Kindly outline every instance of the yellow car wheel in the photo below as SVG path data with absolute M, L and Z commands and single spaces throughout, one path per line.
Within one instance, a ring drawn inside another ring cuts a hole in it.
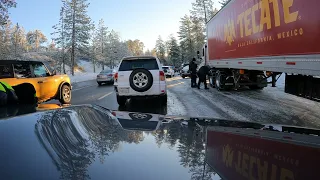
M 60 100 L 59 98 L 60 103 L 65 104 L 70 104 L 71 100 L 71 90 L 70 86 L 66 85 L 63 85 L 60 92 L 61 93 L 60 96 Z

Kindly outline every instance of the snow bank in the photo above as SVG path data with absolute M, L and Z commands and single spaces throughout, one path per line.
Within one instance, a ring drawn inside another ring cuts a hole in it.
M 84 71 L 90 73 L 88 72 L 93 73 L 93 71 L 94 73 L 93 68 L 94 70 L 92 62 L 84 60 L 79 60 L 77 63 L 78 66 L 83 68 Z M 98 65 L 95 66 L 96 73 L 98 73 L 102 71 L 102 67 Z M 108 69 L 108 67 L 105 67 L 105 69 Z
M 92 62 L 84 60 L 79 60 L 77 63 L 79 69 L 75 69 L 75 74 L 73 77 L 71 74 L 70 67 L 66 67 L 67 72 L 69 75 L 72 83 L 74 83 L 86 81 L 92 80 L 96 79 L 96 76 L 102 71 L 102 67 L 97 65 L 96 66 L 95 70 L 97 71 L 94 74 L 93 66 Z M 108 67 L 105 67 L 105 69 L 108 69 Z M 85 71 L 83 71 L 79 70 L 81 69 Z
M 74 76 L 73 76 L 69 74 L 69 75 L 71 82 L 72 83 L 76 83 L 86 81 L 92 80 L 96 79 L 96 77 L 98 73 L 94 73 L 82 72 L 76 72 Z

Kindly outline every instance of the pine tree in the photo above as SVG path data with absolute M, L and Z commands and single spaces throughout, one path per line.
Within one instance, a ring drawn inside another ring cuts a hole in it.
M 231 1 L 229 0 L 222 0 L 218 2 L 222 5 L 222 8 Z
M 56 44 L 62 49 L 58 52 L 59 54 L 59 59 L 61 59 L 61 63 L 58 64 L 62 64 L 62 70 L 65 75 L 66 71 L 65 67 L 66 61 L 66 52 L 65 52 L 67 47 L 66 46 L 66 31 L 65 24 L 66 12 L 65 14 L 66 2 L 64 1 L 62 1 L 63 4 L 60 10 L 60 16 L 58 24 L 54 25 L 53 28 L 56 31 L 50 34 L 52 35 L 56 35 L 56 37 L 52 39 L 56 42 Z
M 18 22 L 13 28 L 12 33 L 12 40 L 14 56 L 16 57 L 20 55 L 27 50 L 27 44 L 26 35 L 23 27 L 19 26 Z
M 203 32 L 205 31 L 205 29 L 202 25 L 202 22 L 200 18 L 196 17 L 191 17 L 192 24 L 191 25 L 192 36 L 194 43 L 194 50 L 196 51 L 202 49 L 203 45 L 205 42 L 205 36 Z
M 212 0 L 197 0 L 193 3 L 192 4 L 192 8 L 191 12 L 192 16 L 199 18 L 203 23 L 204 26 L 213 16 L 214 14 L 213 4 L 214 4 Z
M 186 15 L 181 19 L 180 23 L 181 23 L 179 30 L 178 35 L 180 42 L 181 53 L 185 56 L 182 57 L 184 62 L 189 61 L 194 57 L 195 53 L 195 44 L 192 29 L 192 22 L 189 16 L 187 15 Z
M 71 47 L 71 63 L 72 75 L 74 75 L 74 68 L 76 64 L 75 60 L 78 53 L 79 54 L 88 54 L 88 48 L 90 36 L 90 32 L 93 26 L 91 22 L 91 20 L 87 13 L 87 10 L 89 6 L 89 3 L 85 0 L 63 0 L 65 13 L 64 24 L 66 41 L 66 45 L 70 47 Z
M 154 47 L 151 51 L 151 55 L 156 57 L 157 55 L 157 51 Z
M 160 61 L 164 62 L 165 60 L 165 45 L 163 39 L 162 40 L 161 36 L 159 36 L 156 42 L 156 48 L 155 46 L 156 52 L 157 57 L 161 60 Z
M 143 54 L 144 44 L 144 43 L 137 39 L 133 41 L 132 40 L 128 40 L 127 43 L 129 51 L 135 56 L 138 56 Z
M 148 56 L 152 56 L 152 52 L 148 49 L 144 52 L 144 55 Z
M 168 43 L 169 48 L 168 53 L 169 59 L 172 65 L 177 66 L 181 63 L 180 58 L 180 51 L 177 41 L 175 37 L 171 35 Z
M 95 67 L 95 59 L 97 59 L 102 67 L 103 71 L 104 70 L 104 66 L 106 62 L 107 58 L 106 54 L 108 33 L 108 28 L 105 26 L 104 21 L 103 19 L 100 19 L 98 25 L 98 26 L 94 33 L 93 38 L 93 43 L 95 58 L 93 59 L 94 69 Z M 95 72 L 95 69 L 94 70 Z
M 38 52 L 40 48 L 41 44 L 42 44 L 47 41 L 47 39 L 45 35 L 39 30 L 35 30 L 33 31 L 29 31 L 26 36 L 28 44 L 36 51 Z
M 0 25 L 2 25 L 6 24 L 9 17 L 8 9 L 14 7 L 16 7 L 16 3 L 15 0 L 1 0 L 0 3 Z
M 115 65 L 117 60 L 118 60 L 118 53 L 120 49 L 120 37 L 118 33 L 116 31 L 112 30 L 111 31 L 108 35 L 107 40 L 108 44 L 107 51 L 107 61 L 109 65 L 109 67 L 114 68 Z
M 0 58 L 3 59 L 9 59 L 11 55 L 12 51 L 12 44 L 11 40 L 12 32 L 12 24 L 10 20 L 7 20 L 6 24 L 2 26 L 0 26 L 1 30 L 0 29 L 1 34 L 0 43 Z

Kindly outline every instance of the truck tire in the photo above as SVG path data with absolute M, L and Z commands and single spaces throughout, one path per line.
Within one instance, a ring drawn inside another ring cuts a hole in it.
M 212 88 L 216 87 L 215 86 L 215 78 L 211 76 L 209 78 L 209 83 Z
M 124 106 L 127 100 L 127 98 L 122 96 L 118 96 L 117 94 L 117 101 L 119 105 L 120 106 Z
M 264 75 L 262 74 L 257 74 L 256 77 L 253 78 L 254 81 L 258 83 L 258 82 L 261 84 L 254 85 L 250 85 L 249 88 L 253 90 L 260 90 L 265 89 L 263 88 L 267 86 L 267 82 L 268 81 L 264 80 Z
M 149 71 L 145 69 L 135 69 L 130 75 L 129 79 L 130 85 L 130 87 L 134 90 L 138 92 L 144 92 L 148 90 L 152 87 L 153 83 L 153 77 L 150 71 Z
M 216 71 L 215 80 L 215 85 L 216 89 L 220 91 L 223 90 L 224 90 L 224 86 L 225 78 L 224 74 L 219 70 Z

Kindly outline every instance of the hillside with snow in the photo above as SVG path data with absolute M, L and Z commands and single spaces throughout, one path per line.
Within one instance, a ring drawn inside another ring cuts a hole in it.
M 66 66 L 66 69 L 67 73 L 70 77 L 72 83 L 74 83 L 91 80 L 96 79 L 96 77 L 102 70 L 102 66 L 96 64 L 95 71 L 94 73 L 94 67 L 92 62 L 85 60 L 78 60 L 77 63 L 78 67 L 76 69 L 75 67 L 75 72 L 74 76 L 71 75 L 71 71 L 70 67 Z M 105 69 L 109 69 L 109 68 L 105 66 Z

